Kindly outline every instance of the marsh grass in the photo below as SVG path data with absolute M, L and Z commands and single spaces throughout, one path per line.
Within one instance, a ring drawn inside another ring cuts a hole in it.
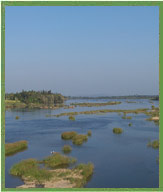
M 149 141 L 147 145 L 149 147 L 153 147 L 151 148 L 158 149 L 159 147 L 159 140 L 154 140 L 153 142 Z
M 123 131 L 123 129 L 121 128 L 113 128 L 113 133 L 117 134 L 121 134 Z
M 62 149 L 63 152 L 65 153 L 69 153 L 73 150 L 72 149 L 70 145 L 64 145 Z
M 126 114 L 130 113 L 134 113 L 137 114 L 142 113 L 146 114 L 148 112 L 148 108 L 142 108 L 133 110 L 128 110 L 116 109 L 118 110 L 114 109 L 110 109 L 96 110 L 88 111 L 72 112 L 62 113 L 55 115 L 50 115 L 55 117 L 66 116 L 71 116 L 71 115 L 73 116 L 83 114 L 89 115 L 93 114 L 108 113 L 112 112 L 121 113 L 121 112 Z
M 75 121 L 75 117 L 73 116 L 69 116 L 69 120 Z
M 5 155 L 8 156 L 13 155 L 17 153 L 25 150 L 25 148 L 26 150 L 28 146 L 28 142 L 24 140 L 23 140 L 21 141 L 20 141 L 12 143 L 6 143 L 5 146 Z
M 61 134 L 61 138 L 65 140 L 70 140 L 75 136 L 77 135 L 77 132 L 73 131 L 69 132 L 64 132 Z
M 16 121 L 17 120 L 21 118 L 18 116 L 15 117 Z
M 46 158 L 39 163 L 43 163 L 45 166 L 53 169 L 56 168 L 68 167 L 70 165 L 75 163 L 76 161 L 76 159 L 74 158 L 63 155 L 61 155 L 60 153 L 56 153 Z
M 101 106 L 114 105 L 121 104 L 121 102 L 119 101 L 110 101 L 112 102 L 98 103 L 71 103 L 71 105 L 83 107 L 97 107 Z
M 92 134 L 91 130 L 89 130 L 87 134 L 89 136 L 93 135 Z
M 88 136 L 86 135 L 78 134 L 80 135 L 75 135 L 72 139 L 73 144 L 78 145 L 82 145 L 84 141 L 85 143 L 88 139 Z
M 70 177 L 68 178 L 71 183 L 75 185 L 75 188 L 79 188 L 84 186 L 89 180 L 93 173 L 94 169 L 94 165 L 91 163 L 87 163 L 89 164 L 80 164 L 76 166 L 73 170 L 76 174 L 81 175 L 82 175 L 82 177 L 78 177 L 74 178 Z
M 26 159 L 28 160 L 24 160 L 14 165 L 13 166 L 10 170 L 10 174 L 16 176 L 23 177 L 27 177 L 29 181 L 30 180 L 32 181 L 34 180 L 39 183 L 45 180 L 49 180 L 52 176 L 52 172 L 51 174 L 48 170 L 44 169 L 40 169 L 39 167 L 36 159 Z
M 124 115 L 123 117 L 122 115 L 122 119 L 133 119 L 131 118 L 133 117 Z

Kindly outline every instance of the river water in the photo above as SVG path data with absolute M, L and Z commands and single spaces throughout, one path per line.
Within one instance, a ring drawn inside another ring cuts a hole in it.
M 24 159 L 33 158 L 40 160 L 47 156 L 49 156 L 51 151 L 62 152 L 62 148 L 64 144 L 70 144 L 72 147 L 72 152 L 68 155 L 77 158 L 77 163 L 84 163 L 91 162 L 95 165 L 94 173 L 85 187 L 88 188 L 152 188 L 159 187 L 159 166 L 157 159 L 159 156 L 159 150 L 147 147 L 148 142 L 159 138 L 159 126 L 150 121 L 146 121 L 147 116 L 144 114 L 128 114 L 133 118 L 131 120 L 123 119 L 117 113 L 113 113 L 86 115 L 77 115 L 75 121 L 69 121 L 68 116 L 54 117 L 46 117 L 46 115 L 50 115 L 73 111 L 82 111 L 104 109 L 126 109 L 151 108 L 151 105 L 158 107 L 159 103 L 158 101 L 153 101 L 154 105 L 150 103 L 148 99 L 131 100 L 137 103 L 126 103 L 126 99 L 118 99 L 117 101 L 122 101 L 122 103 L 118 105 L 105 106 L 99 107 L 77 107 L 73 109 L 65 109 L 61 108 L 56 110 L 48 110 L 44 109 L 38 110 L 35 109 L 31 110 L 7 110 L 5 116 L 5 137 L 6 143 L 21 140 L 28 140 L 28 149 L 12 156 L 6 157 L 5 164 L 5 182 L 6 188 L 14 188 L 24 183 L 21 179 L 10 175 L 9 171 L 12 165 Z M 61 139 L 61 133 L 65 131 L 76 131 L 79 133 L 86 134 L 89 130 L 93 131 L 87 142 L 80 146 L 73 145 L 71 141 L 65 141 Z M 90 100 L 88 99 L 68 100 L 67 99 L 66 104 L 78 102 L 100 102 L 115 101 L 117 100 L 103 99 Z M 112 129 L 115 127 L 123 128 L 124 132 L 122 134 L 118 135 L 113 134 Z M 14 120 L 17 115 L 21 118 L 18 120 Z M 132 127 L 128 127 L 128 123 L 132 123 Z

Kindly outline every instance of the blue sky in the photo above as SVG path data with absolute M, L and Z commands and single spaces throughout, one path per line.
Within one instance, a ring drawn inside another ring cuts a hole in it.
M 6 59 L 5 67 L 6 71 L 6 92 L 14 92 L 23 90 L 50 90 L 61 93 L 64 95 L 84 96 L 114 95 L 155 94 L 159 93 L 159 7 L 140 7 L 136 6 L 122 7 L 104 6 L 95 7 L 78 6 L 80 7 L 62 6 L 54 7 L 6 7 L 6 35 Z

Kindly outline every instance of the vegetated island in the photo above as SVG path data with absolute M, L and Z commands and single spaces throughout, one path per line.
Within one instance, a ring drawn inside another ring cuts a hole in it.
M 6 143 L 5 146 L 5 156 L 10 156 L 22 151 L 26 150 L 28 146 L 28 142 L 24 140 L 20 141 L 19 141 L 12 143 Z
M 57 93 L 52 93 L 50 89 L 50 91 L 29 91 L 25 91 L 23 90 L 22 92 L 12 93 L 6 93 L 5 96 L 5 104 L 6 108 L 32 108 L 49 109 L 47 108 L 55 109 L 60 107 L 64 107 L 64 102 L 66 98 L 62 95 Z
M 104 109 L 98 110 L 86 111 L 74 112 L 70 112 L 62 113 L 55 115 L 46 115 L 46 117 L 50 117 L 55 116 L 53 117 L 68 116 L 72 116 L 84 114 L 88 115 L 95 114 L 108 113 L 123 113 L 124 115 L 122 118 L 125 119 L 132 119 L 132 117 L 128 116 L 125 115 L 127 114 L 131 113 L 135 114 L 139 114 L 142 113 L 147 115 L 148 116 L 150 117 L 145 120 L 152 121 L 153 121 L 157 124 L 159 124 L 159 108 L 157 107 L 152 107 L 152 109 L 145 108 L 135 109 L 128 110 L 122 109 Z
M 71 103 L 71 105 L 83 107 L 97 107 L 110 105 L 114 105 L 121 104 L 121 102 L 119 101 L 110 101 L 112 102 L 98 103 Z
M 64 167 L 68 167 L 76 162 L 76 159 L 63 155 L 59 153 L 56 153 L 52 155 L 40 161 L 39 161 L 35 159 L 27 159 L 20 162 L 14 165 L 13 166 L 10 170 L 10 174 L 16 176 L 21 177 L 25 184 L 18 187 L 19 188 L 51 188 L 77 188 L 82 187 L 86 184 L 93 173 L 94 167 L 95 166 L 91 163 L 85 164 L 80 164 L 71 169 Z M 44 167 L 40 167 L 40 163 L 44 165 Z

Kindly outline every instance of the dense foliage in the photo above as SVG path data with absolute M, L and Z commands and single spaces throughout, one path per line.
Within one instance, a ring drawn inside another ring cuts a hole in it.
M 61 104 L 63 103 L 65 98 L 61 94 L 55 93 L 50 92 L 52 91 L 32 91 L 24 91 L 24 90 L 21 92 L 6 94 L 5 97 L 6 100 L 17 100 L 23 103 L 30 104 L 30 103 L 43 104 L 48 106 L 49 105 Z

